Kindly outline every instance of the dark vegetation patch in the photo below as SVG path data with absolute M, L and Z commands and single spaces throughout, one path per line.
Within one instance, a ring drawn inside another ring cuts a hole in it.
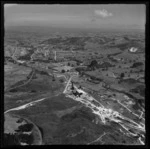
M 15 59 L 14 61 L 10 56 L 8 60 L 8 61 L 14 63 L 16 63 Z
M 97 67 L 99 68 L 104 68 L 113 67 L 115 65 L 113 65 L 108 62 L 106 62 L 102 63 L 102 64 Z
M 32 93 L 36 93 L 38 91 L 34 90 L 29 91 Z
M 21 56 L 17 59 L 20 60 L 30 60 L 32 58 L 30 56 L 32 55 L 28 54 L 27 55 Z
M 90 64 L 88 66 L 89 69 L 94 70 L 98 67 L 98 64 L 96 60 L 92 60 Z
M 25 120 L 23 118 L 19 118 L 16 122 L 17 123 L 21 123 Z
M 140 95 L 144 97 L 145 95 L 145 86 L 144 85 L 140 85 L 135 88 L 130 90 L 131 92 L 140 94 Z
M 138 81 L 132 78 L 127 78 L 129 79 L 120 79 L 119 83 L 120 82 L 121 83 L 134 84 L 138 83 Z
M 145 100 L 143 99 L 139 99 L 141 98 L 135 100 L 136 103 L 131 107 L 135 110 L 140 110 L 138 109 L 142 110 L 142 108 L 145 108 Z
M 130 37 L 124 36 L 124 38 L 126 41 L 130 41 L 132 39 L 128 38 Z
M 34 62 L 39 62 L 50 63 L 50 59 L 35 59 Z
M 72 50 L 77 51 L 82 51 L 80 50 L 84 51 L 86 50 L 84 47 L 84 46 L 80 47 L 77 47 Z
M 21 143 L 26 143 L 30 145 L 33 143 L 34 139 L 33 135 L 32 134 L 28 135 L 29 134 L 24 134 L 20 133 L 22 134 L 14 133 L 16 134 L 4 134 L 4 146 L 20 145 L 22 145 L 19 143 L 23 142 Z
M 49 76 L 48 72 L 40 70 L 37 70 L 37 68 L 35 72 L 41 75 L 44 75 Z
M 80 73 L 85 71 L 87 69 L 84 67 L 78 67 L 74 69 L 76 70 L 76 71 Z
M 38 79 L 30 81 L 29 83 L 22 86 L 16 89 L 19 91 L 24 92 L 31 92 L 33 90 L 38 92 L 39 91 L 45 91 L 43 92 L 48 91 L 53 92 L 57 90 L 61 89 L 62 85 L 58 82 L 50 80 L 44 76 L 44 75 L 49 76 L 47 72 L 43 71 L 38 72 L 43 75 L 43 79 L 44 80 L 36 80 Z
M 52 38 L 41 42 L 41 44 L 59 44 L 62 40 L 62 38 Z
M 16 89 L 11 89 L 8 91 L 14 93 L 17 92 L 19 91 Z
M 87 72 L 83 72 L 83 76 L 84 75 L 92 80 L 101 82 L 102 81 L 104 80 L 102 79 L 97 77 L 86 73 Z
M 53 38 L 43 41 L 42 43 L 46 44 L 57 45 L 61 44 L 68 45 L 69 46 L 74 45 L 77 46 L 75 45 L 84 46 L 84 42 L 90 39 L 90 37 L 69 37 L 65 39 L 64 39 L 60 37 L 58 38 Z
M 32 136 L 32 132 L 30 135 L 26 134 L 20 134 L 17 136 L 20 142 L 26 143 L 30 145 L 33 143 L 34 139 L 33 134 Z
M 4 59 L 5 62 L 9 61 L 10 62 L 14 62 L 14 59 L 13 61 L 12 57 L 5 56 Z
M 122 43 L 120 44 L 108 46 L 111 48 L 119 48 L 120 50 L 124 50 L 128 48 L 129 44 L 128 46 L 128 43 Z
M 29 123 L 22 125 L 19 126 L 17 130 L 14 131 L 18 132 L 28 132 L 32 131 L 33 127 L 34 127 L 33 124 Z
M 99 68 L 107 68 L 115 66 L 108 62 L 104 62 L 101 64 L 97 64 L 99 63 L 95 60 L 91 61 L 92 62 L 88 65 L 87 70 L 87 71 L 91 70 L 95 70 Z
M 20 145 L 20 143 L 18 139 L 17 135 L 13 134 L 4 134 L 4 143 L 3 141 L 4 145 L 5 146 L 16 145 Z
M 101 80 L 103 79 L 97 78 L 94 76 L 90 76 L 90 79 L 96 81 L 103 81 Z
M 112 57 L 110 55 L 109 60 L 111 60 L 113 62 L 117 63 L 118 61 Z
M 136 68 L 143 65 L 143 63 L 141 62 L 137 62 L 133 63 L 133 65 L 129 68 Z
M 115 56 L 121 54 L 123 52 L 116 52 L 118 53 L 108 54 L 107 57 L 110 58 L 111 56 Z

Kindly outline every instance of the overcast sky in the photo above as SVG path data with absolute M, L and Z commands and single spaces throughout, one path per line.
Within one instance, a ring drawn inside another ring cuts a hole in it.
M 117 4 L 97 5 L 99 4 L 93 5 L 58 5 L 60 4 L 54 5 L 46 5 L 48 4 L 42 5 L 20 4 L 5 4 L 4 9 L 4 14 L 5 26 L 31 26 L 29 25 L 36 26 L 49 26 L 62 27 L 66 27 L 71 28 L 69 27 L 90 28 L 119 28 L 144 29 L 145 27 L 145 19 L 146 21 L 145 14 L 146 8 L 144 4 Z

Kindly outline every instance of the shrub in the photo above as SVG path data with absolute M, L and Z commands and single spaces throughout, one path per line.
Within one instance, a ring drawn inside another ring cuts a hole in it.
M 63 68 L 61 72 L 64 73 L 65 73 L 65 70 Z
M 121 73 L 120 76 L 122 79 L 124 77 L 124 73 Z
M 62 79 L 60 79 L 60 82 L 63 83 L 65 81 Z
M 141 62 L 137 62 L 135 63 L 131 66 L 131 68 L 135 68 L 144 64 Z

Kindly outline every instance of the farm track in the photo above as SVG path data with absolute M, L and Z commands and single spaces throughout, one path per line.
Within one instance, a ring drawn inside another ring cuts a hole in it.
M 31 81 L 33 76 L 35 72 L 33 71 L 31 76 L 24 84 L 11 88 L 5 90 L 5 93 L 11 91 L 9 90 L 17 89 L 15 88 L 21 87 L 28 84 L 29 82 L 30 84 L 30 80 Z
M 142 126 L 138 124 L 132 120 L 121 115 L 122 114 L 115 113 L 115 111 L 110 111 L 107 109 L 99 102 L 91 96 L 87 96 L 88 94 L 82 90 L 77 88 L 78 87 L 74 86 L 77 91 L 82 92 L 85 97 L 75 97 L 69 94 L 71 93 L 70 87 L 70 83 L 72 79 L 72 78 L 76 76 L 75 74 L 71 74 L 69 79 L 66 78 L 66 76 L 64 76 L 67 81 L 66 87 L 65 88 L 63 92 L 68 97 L 72 98 L 72 99 L 80 102 L 84 104 L 91 109 L 92 109 L 92 113 L 93 113 L 98 116 L 99 116 L 102 121 L 102 123 L 106 124 L 105 118 L 107 118 L 111 120 L 109 121 L 113 121 L 119 124 L 120 124 L 120 126 L 128 132 L 128 134 L 133 135 L 131 132 L 129 132 L 127 126 L 131 128 L 133 128 L 143 132 L 145 132 L 145 125 Z M 20 106 L 19 107 L 10 109 L 4 112 L 5 113 L 6 113 L 17 110 L 25 109 L 36 104 L 36 103 L 41 101 L 47 98 L 42 98 L 44 99 L 38 99 L 40 100 L 33 101 L 24 105 Z M 22 85 L 18 86 L 14 88 L 9 89 L 9 90 L 17 88 L 23 86 L 27 84 L 31 81 L 34 74 L 34 70 L 31 76 L 27 82 Z M 125 108 L 130 112 L 132 111 L 129 109 L 124 105 L 122 105 L 119 101 L 119 104 Z M 128 120 L 129 124 L 124 124 L 123 120 Z M 140 117 L 139 116 L 132 112 L 132 114 L 138 117 Z M 101 137 L 99 137 L 99 139 L 95 139 L 97 140 L 93 142 L 96 142 L 98 140 L 100 140 Z M 62 77 L 64 75 L 58 75 L 58 77 Z M 121 118 L 120 120 L 118 119 L 117 118 L 117 117 Z M 94 99 L 95 103 L 92 102 Z M 90 104 L 91 106 L 88 105 Z M 140 137 L 139 139 L 141 140 Z M 134 135 L 136 135 L 135 133 Z M 141 143 L 142 145 L 142 142 Z

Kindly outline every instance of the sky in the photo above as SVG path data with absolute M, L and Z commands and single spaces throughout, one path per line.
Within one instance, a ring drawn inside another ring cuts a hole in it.
M 51 4 L 50 5 L 46 4 L 38 4 L 34 5 L 28 4 L 5 4 L 4 7 L 4 25 L 7 26 L 45 26 L 54 27 L 77 28 L 111 28 L 140 29 L 145 29 L 146 15 L 146 6 L 143 4 L 107 4 L 103 5 L 99 4 L 93 4 L 73 5 Z

